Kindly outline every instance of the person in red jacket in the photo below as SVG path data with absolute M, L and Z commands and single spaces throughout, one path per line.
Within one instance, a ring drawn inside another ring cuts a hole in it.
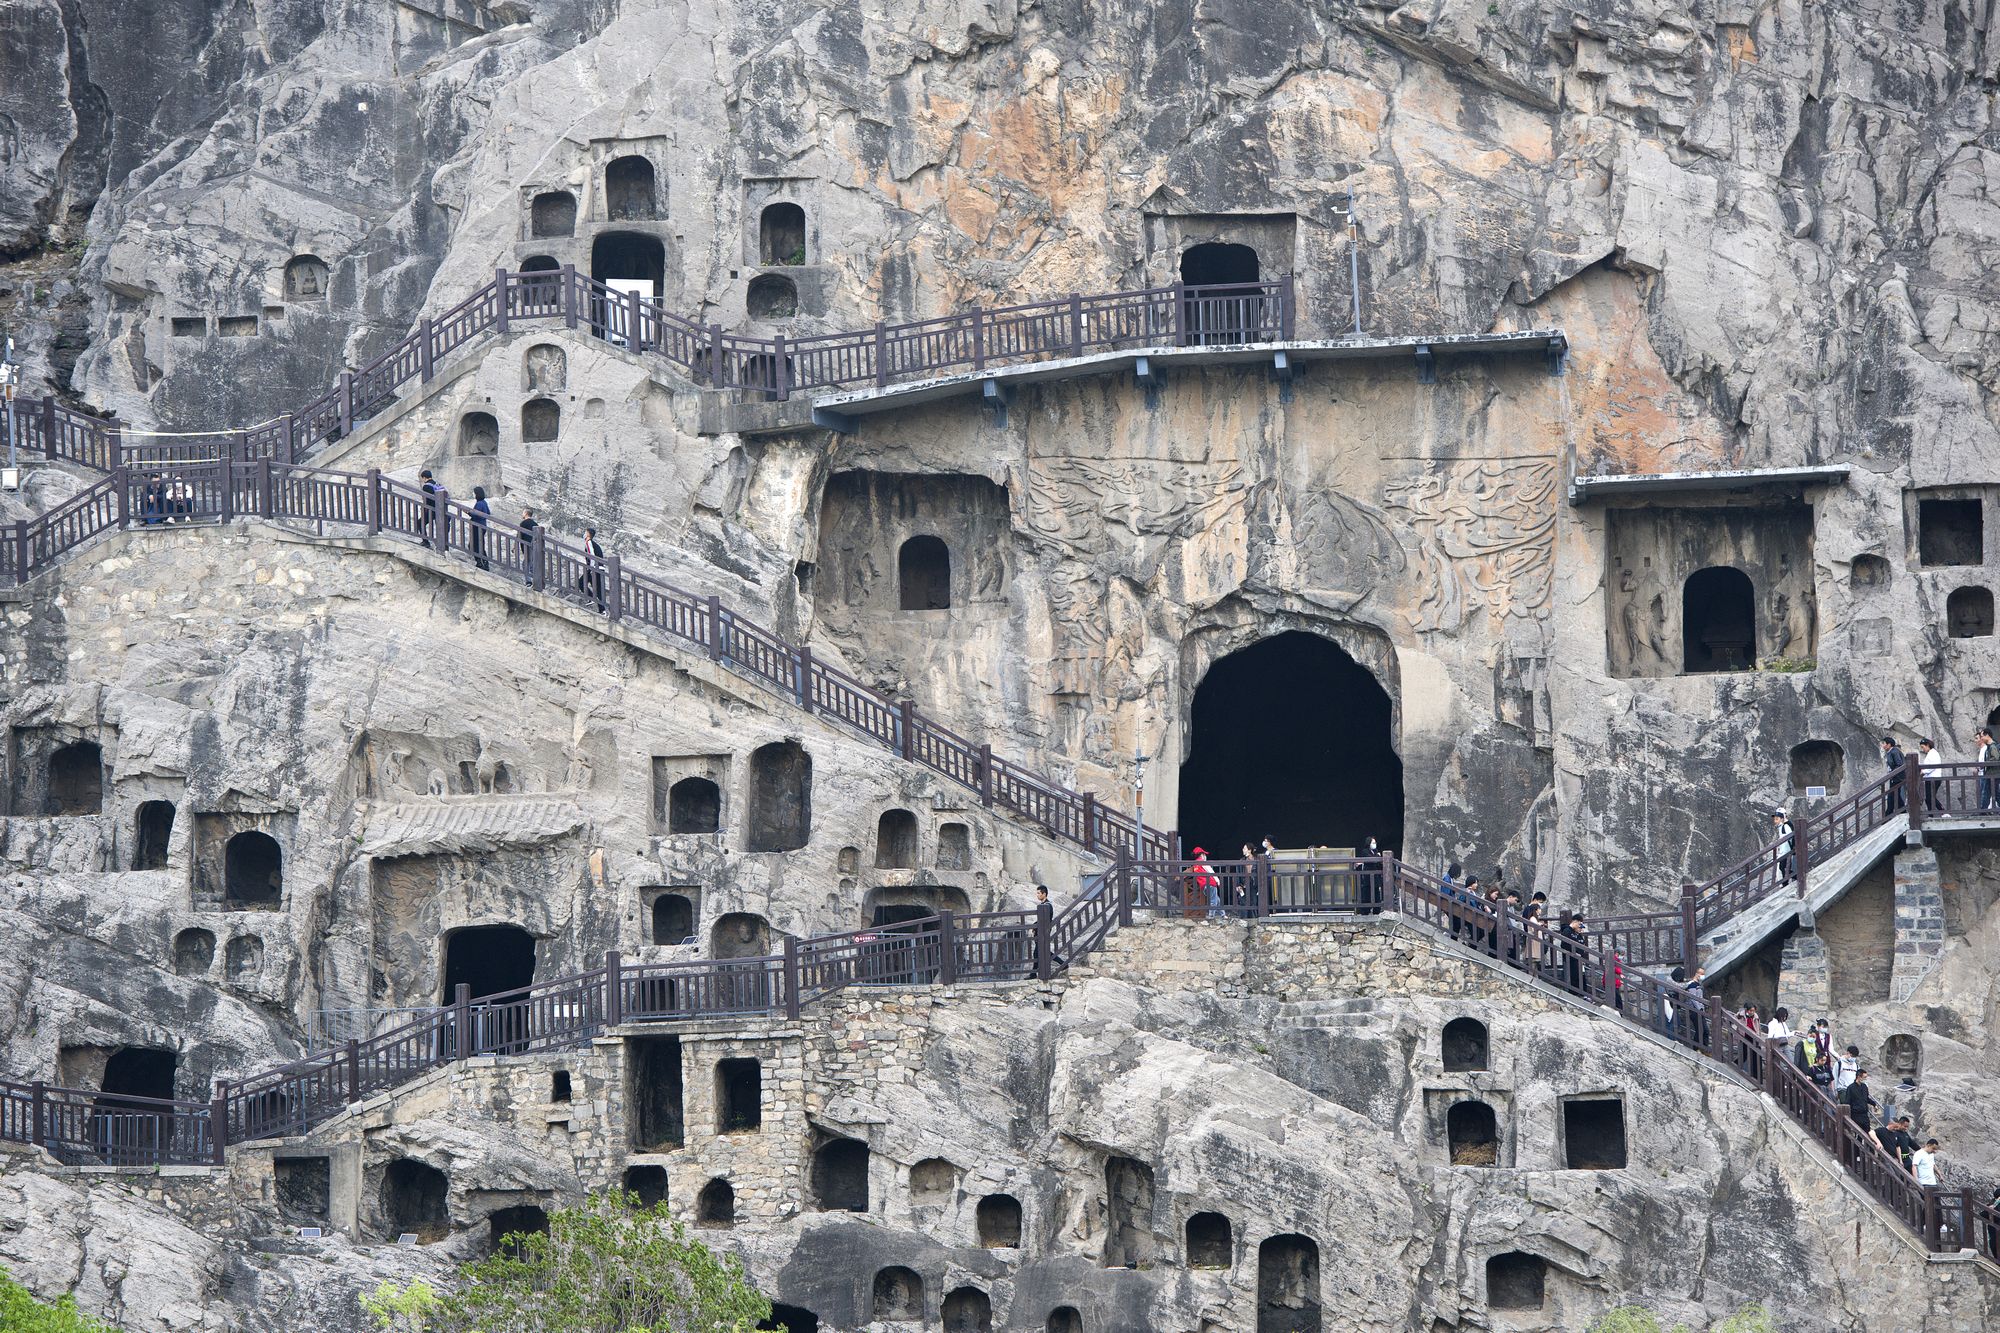
M 1220 890 L 1221 881 L 1207 860 L 1205 849 L 1196 846 L 1193 850 L 1194 864 L 1191 871 L 1191 876 L 1196 889 L 1206 901 L 1208 919 L 1219 920 L 1224 917 Z

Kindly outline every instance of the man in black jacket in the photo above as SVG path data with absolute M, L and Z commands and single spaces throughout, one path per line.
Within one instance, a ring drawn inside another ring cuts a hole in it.
M 1905 766 L 1905 754 L 1893 736 L 1887 736 L 1881 741 L 1885 766 L 1890 774 L 1900 775 Z M 1887 794 L 1887 811 L 1891 814 L 1904 810 L 1906 804 L 1905 784 L 1899 781 L 1891 785 Z
M 1839 1099 L 1844 1105 L 1850 1116 L 1865 1134 L 1871 1129 L 1871 1109 L 1877 1105 L 1868 1088 L 1866 1070 L 1857 1070 L 1854 1080 L 1840 1095 Z

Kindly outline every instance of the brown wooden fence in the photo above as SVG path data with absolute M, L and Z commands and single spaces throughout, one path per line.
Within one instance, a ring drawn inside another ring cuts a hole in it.
M 879 694 L 863 682 L 725 607 L 718 597 L 690 593 L 624 563 L 616 553 L 599 556 L 536 527 L 528 530 L 373 471 L 352 474 L 261 459 L 245 464 L 226 458 L 141 472 L 123 466 L 58 507 L 0 529 L 0 578 L 23 584 L 78 546 L 108 531 L 256 517 L 313 523 L 316 534 L 384 536 L 429 546 L 441 555 L 476 565 L 602 614 L 609 622 L 686 644 L 770 692 L 934 771 L 978 796 L 982 806 L 1012 817 L 1052 837 L 1107 857 L 1122 847 L 1166 857 L 1178 846 L 1174 833 L 1138 827 L 1132 817 L 1001 756 L 926 716 L 909 702 Z
M 404 339 L 358 370 L 344 371 L 326 392 L 295 410 L 256 426 L 192 436 L 157 437 L 65 407 L 51 396 L 18 403 L 16 433 L 19 447 L 99 471 L 218 460 L 298 462 L 394 406 L 408 389 L 424 390 L 453 355 L 489 335 L 505 335 L 518 326 L 555 321 L 636 353 L 660 356 L 703 386 L 788 398 L 797 391 L 877 388 L 900 382 L 1114 350 L 1265 343 L 1294 338 L 1293 278 L 1226 286 L 1173 286 L 1104 294 L 1079 294 L 1006 307 L 977 307 L 938 318 L 822 335 L 764 338 L 735 334 L 667 312 L 659 302 L 613 290 L 568 266 L 559 270 L 528 273 L 497 270 L 492 280 L 441 316 L 424 318 Z
M 149 1165 L 221 1161 L 228 1143 L 304 1133 L 360 1099 L 471 1055 L 570 1049 L 620 1025 L 753 1016 L 799 1017 L 803 1004 L 854 987 L 1052 979 L 1141 912 L 1165 916 L 1299 917 L 1398 914 L 1501 966 L 1505 972 L 1580 997 L 1613 1017 L 1728 1067 L 1772 1098 L 1868 1193 L 1934 1252 L 1973 1249 L 2000 1261 L 2000 1215 L 1971 1191 L 1922 1186 L 1775 1044 L 1720 1007 L 1655 976 L 1627 967 L 1603 939 L 1579 939 L 1468 899 L 1452 886 L 1395 858 L 1308 858 L 1296 863 L 1141 861 L 1122 856 L 1061 912 L 946 913 L 894 926 L 786 941 L 778 954 L 755 958 L 630 964 L 612 952 L 598 969 L 475 1001 L 461 986 L 453 1004 L 426 1011 L 378 1037 L 345 1043 L 251 1078 L 218 1084 L 213 1101 L 151 1101 L 34 1084 L 0 1083 L 0 1138 L 45 1146 L 65 1162 Z

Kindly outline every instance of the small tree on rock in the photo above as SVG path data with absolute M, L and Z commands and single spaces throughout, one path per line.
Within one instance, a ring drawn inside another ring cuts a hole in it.
M 612 1192 L 592 1195 L 580 1205 L 551 1212 L 547 1232 L 508 1236 L 497 1254 L 463 1266 L 457 1289 L 440 1293 L 419 1281 L 401 1287 L 385 1282 L 361 1302 L 380 1328 L 398 1333 L 747 1333 L 770 1316 L 770 1303 L 753 1289 L 737 1259 L 714 1255 L 670 1215 L 664 1202 L 647 1210 L 634 1195 Z
M 29 1291 L 0 1271 L 0 1329 L 8 1333 L 117 1333 L 113 1327 L 79 1312 L 72 1296 L 64 1295 L 51 1306 L 36 1301 Z

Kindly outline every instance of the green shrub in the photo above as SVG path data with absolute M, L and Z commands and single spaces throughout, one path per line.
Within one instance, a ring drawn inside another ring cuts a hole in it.
M 747 1333 L 770 1316 L 770 1303 L 753 1289 L 736 1258 L 720 1258 L 688 1234 L 663 1203 L 642 1209 L 634 1195 L 613 1192 L 593 1195 L 579 1205 L 550 1212 L 548 1232 L 515 1237 L 494 1256 L 462 1266 L 457 1289 L 439 1292 L 419 1280 L 403 1287 L 384 1282 L 361 1302 L 380 1328 L 398 1333 L 645 1333 Z
M 65 1294 L 52 1305 L 40 1304 L 24 1287 L 0 1271 L 0 1329 L 8 1333 L 117 1333 L 115 1327 L 84 1315 L 77 1310 L 73 1297 Z

